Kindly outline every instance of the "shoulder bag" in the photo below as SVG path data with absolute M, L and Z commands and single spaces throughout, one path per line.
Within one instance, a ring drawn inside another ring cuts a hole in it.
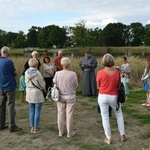
M 119 110 L 120 104 L 120 103 L 124 103 L 125 101 L 125 91 L 123 83 L 121 82 L 120 73 L 117 69 L 119 75 L 119 79 L 118 90 L 118 94 L 117 103 L 116 110 Z

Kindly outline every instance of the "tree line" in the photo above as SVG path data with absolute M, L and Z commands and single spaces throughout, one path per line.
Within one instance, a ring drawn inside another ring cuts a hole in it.
M 118 47 L 127 46 L 140 46 L 144 45 L 146 46 L 150 46 L 150 24 L 148 24 L 144 26 L 139 22 L 131 23 L 130 25 L 126 25 L 122 23 L 118 22 L 119 23 L 110 23 L 107 25 L 102 29 L 101 29 L 97 27 L 93 29 L 91 27 L 90 29 L 86 27 L 86 22 L 85 20 L 81 20 L 77 23 L 76 23 L 74 27 L 67 26 L 61 27 L 54 25 L 49 25 L 42 28 L 41 27 L 33 26 L 29 29 L 27 34 L 26 35 L 23 31 L 19 31 L 18 33 L 11 32 L 7 32 L 1 29 L 0 30 L 0 45 L 1 47 L 5 45 L 7 45 L 14 48 L 37 47 L 42 48 L 52 48 L 53 46 L 60 47 L 84 47 L 91 46 L 89 47 L 108 46 L 114 46 Z

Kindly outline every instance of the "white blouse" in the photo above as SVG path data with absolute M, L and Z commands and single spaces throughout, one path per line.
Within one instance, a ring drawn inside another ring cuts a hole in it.
M 45 71 L 51 72 L 49 73 L 54 74 L 54 65 L 52 63 L 49 65 L 48 65 L 44 63 L 43 66 L 44 71 L 43 72 L 43 77 L 54 77 L 52 76 L 48 73 Z

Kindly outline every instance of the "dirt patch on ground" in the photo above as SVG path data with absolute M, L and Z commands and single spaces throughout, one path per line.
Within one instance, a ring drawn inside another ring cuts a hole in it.
M 74 128 L 76 135 L 74 138 L 70 139 L 65 136 L 61 138 L 58 137 L 57 120 L 57 113 L 56 104 L 46 101 L 43 105 L 41 117 L 40 126 L 44 131 L 41 133 L 35 134 L 30 132 L 29 119 L 29 110 L 27 102 L 23 104 L 16 100 L 16 111 L 17 109 L 16 121 L 17 125 L 22 127 L 24 129 L 17 133 L 9 133 L 8 129 L 0 131 L 0 149 L 5 150 L 10 150 L 8 149 L 15 150 L 51 150 L 150 150 L 150 139 L 144 136 L 150 128 L 150 124 L 146 124 L 141 126 L 140 123 L 124 113 L 126 133 L 127 135 L 127 140 L 124 142 L 120 142 L 118 129 L 114 115 L 114 113 L 110 120 L 111 124 L 112 139 L 112 143 L 110 146 L 106 145 L 103 141 L 105 137 L 103 129 L 101 120 L 101 116 L 97 112 L 97 103 L 95 98 L 78 96 L 74 115 Z

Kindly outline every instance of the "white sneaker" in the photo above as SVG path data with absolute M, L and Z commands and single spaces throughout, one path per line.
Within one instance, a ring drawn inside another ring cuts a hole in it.
M 61 133 L 59 133 L 59 137 L 60 137 L 64 136 L 64 132 L 63 134 Z
M 144 106 L 147 104 L 145 103 L 141 104 Z
M 72 138 L 76 135 L 74 131 L 71 135 L 67 135 L 68 138 Z

